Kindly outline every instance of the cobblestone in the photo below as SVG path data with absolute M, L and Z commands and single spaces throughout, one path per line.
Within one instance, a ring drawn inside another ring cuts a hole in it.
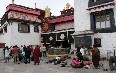
M 8 63 L 5 63 L 1 62 L 0 65 L 0 73 L 116 73 L 116 71 L 114 71 L 110 72 L 108 65 L 108 61 L 102 61 L 99 63 L 103 63 L 104 64 L 104 68 L 107 68 L 109 70 L 107 71 L 103 71 L 103 68 L 97 69 L 94 68 L 92 64 L 90 67 L 90 69 L 80 68 L 79 69 L 71 68 L 70 66 L 68 67 L 61 67 L 60 65 L 56 65 L 44 63 L 48 60 L 44 59 L 44 61 L 41 61 L 40 65 L 33 65 L 33 61 L 32 60 L 30 64 L 19 63 L 21 64 L 14 64 L 12 60 Z M 72 59 L 68 60 L 68 64 L 70 64 L 71 60 Z

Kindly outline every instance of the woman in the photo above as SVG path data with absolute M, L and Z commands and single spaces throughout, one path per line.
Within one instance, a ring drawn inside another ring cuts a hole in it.
M 34 50 L 34 64 L 35 66 L 37 62 L 39 66 L 40 60 L 40 46 L 37 45 L 35 49 Z
M 8 47 L 6 47 L 5 52 L 5 63 L 9 62 L 9 51 Z
M 98 48 L 94 45 L 93 47 L 92 54 L 92 61 L 95 68 L 98 69 L 100 58 L 100 52 Z
M 72 63 L 72 67 L 75 68 L 82 68 L 83 66 L 83 61 L 79 61 L 78 58 L 79 57 L 75 57 L 74 59 L 73 57 Z

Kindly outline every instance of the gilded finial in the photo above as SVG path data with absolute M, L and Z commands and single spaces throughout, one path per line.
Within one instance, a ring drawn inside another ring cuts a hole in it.
M 66 5 L 66 10 L 71 8 L 71 6 L 68 2 Z
M 35 4 L 35 10 L 36 8 L 36 2 Z
M 65 6 L 64 9 L 62 10 L 65 10 Z
M 12 0 L 12 4 L 14 4 L 14 0 Z
M 47 6 L 45 9 L 45 17 L 50 17 L 51 12 L 50 11 L 51 9 Z

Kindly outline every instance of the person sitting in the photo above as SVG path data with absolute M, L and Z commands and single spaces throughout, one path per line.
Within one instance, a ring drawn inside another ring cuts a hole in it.
M 83 66 L 83 61 L 79 61 L 78 58 L 79 57 L 74 57 L 76 58 L 73 58 L 71 65 L 73 68 L 82 68 Z
M 111 56 L 109 60 L 109 66 L 111 70 L 111 71 L 116 70 L 116 56 Z M 113 63 L 115 63 L 115 66 L 113 66 Z
M 57 64 L 60 64 L 61 62 L 61 57 L 59 56 L 56 57 Z
M 61 61 L 61 67 L 66 67 L 67 63 L 66 61 Z

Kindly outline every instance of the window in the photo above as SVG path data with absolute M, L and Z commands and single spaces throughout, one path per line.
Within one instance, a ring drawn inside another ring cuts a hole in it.
M 108 28 L 112 27 L 110 25 L 110 15 L 108 13 L 107 15 L 103 15 L 95 16 L 96 23 L 95 21 L 96 25 L 95 23 L 96 26 L 96 29 Z
M 1 35 L 3 33 L 3 29 L 1 27 L 0 32 Z
M 97 47 L 101 47 L 101 38 L 94 38 L 94 45 Z
M 4 32 L 7 33 L 7 24 L 4 28 Z
M 37 24 L 34 28 L 34 32 L 39 32 L 39 26 Z
M 29 33 L 30 31 L 30 26 L 29 25 L 25 23 L 22 23 L 18 25 L 18 31 L 21 33 Z

